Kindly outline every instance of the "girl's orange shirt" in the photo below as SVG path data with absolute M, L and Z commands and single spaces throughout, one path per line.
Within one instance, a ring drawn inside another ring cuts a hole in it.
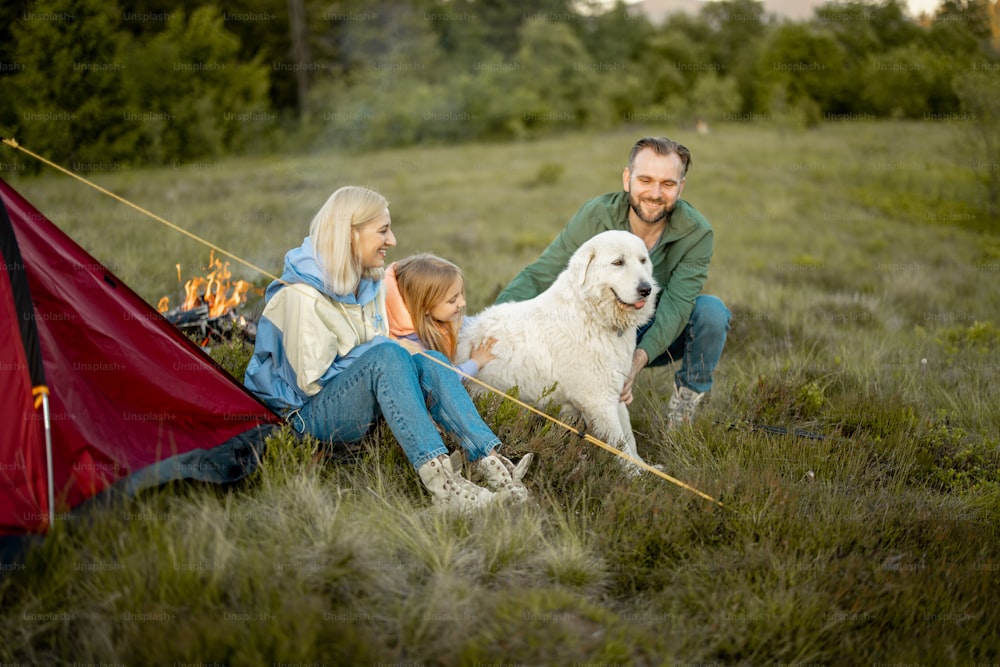
M 395 338 L 416 337 L 416 330 L 411 316 L 404 302 L 399 290 L 395 270 L 396 264 L 392 263 L 386 270 L 383 279 L 386 289 L 386 304 L 387 316 L 390 334 Z

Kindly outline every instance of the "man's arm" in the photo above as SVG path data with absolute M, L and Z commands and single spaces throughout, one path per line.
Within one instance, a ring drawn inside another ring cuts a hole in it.
M 654 317 L 654 321 L 644 335 L 634 352 L 631 369 L 620 394 L 620 400 L 629 405 L 633 399 L 632 390 L 637 374 L 653 360 L 665 353 L 673 341 L 680 335 L 687 323 L 693 310 L 695 299 L 700 293 L 705 281 L 712 250 L 712 241 L 710 232 L 707 237 L 694 246 L 689 253 L 693 258 L 684 260 L 674 271 L 662 292 Z
M 631 369 L 620 394 L 620 400 L 629 406 L 633 400 L 632 389 L 635 380 L 638 374 L 649 362 L 649 357 L 643 349 L 637 347 L 634 353 Z
M 694 243 L 672 273 L 666 285 L 661 285 L 662 292 L 654 316 L 654 321 L 638 345 L 646 354 L 649 360 L 654 360 L 666 352 L 669 347 L 680 335 L 687 324 L 693 311 L 695 299 L 701 292 L 707 277 L 713 250 L 713 233 L 709 231 Z
M 584 243 L 597 233 L 612 228 L 602 226 L 601 217 L 607 217 L 606 213 L 599 215 L 605 207 L 597 205 L 597 200 L 591 200 L 580 209 L 546 248 L 538 259 L 521 270 L 518 274 L 496 298 L 495 303 L 527 300 L 533 298 L 547 289 L 566 267 L 572 254 Z

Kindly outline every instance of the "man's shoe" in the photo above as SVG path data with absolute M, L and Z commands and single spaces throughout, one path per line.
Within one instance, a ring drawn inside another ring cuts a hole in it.
M 706 393 L 699 393 L 691 389 L 680 386 L 675 386 L 675 390 L 669 401 L 667 409 L 667 425 L 668 429 L 674 429 L 686 424 L 689 424 L 693 418 L 695 409 L 698 404 L 704 397 Z

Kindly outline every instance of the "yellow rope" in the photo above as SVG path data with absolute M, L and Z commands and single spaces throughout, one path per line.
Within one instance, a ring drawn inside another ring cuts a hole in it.
M 577 429 L 514 397 L 470 375 L 450 364 L 423 351 L 419 351 L 422 355 L 440 365 L 448 367 L 463 377 L 495 393 L 525 409 L 554 423 L 566 430 L 576 434 L 585 440 L 614 454 L 634 465 L 645 470 L 722 507 L 725 507 L 721 502 L 709 495 L 620 450 L 587 433 L 582 433 Z
M 616 455 L 632 464 L 720 506 L 725 507 L 720 501 L 644 462 L 633 457 L 589 434 L 580 431 L 534 407 L 476 378 L 465 373 L 450 363 L 441 360 L 421 350 L 416 350 L 423 356 L 454 371 L 460 375 L 493 392 L 525 409 L 554 423 L 566 430 L 576 434 L 591 443 Z M 69 170 L 46 159 L 19 145 L 16 140 L 4 138 L 3 143 L 32 157 L 126 205 L 240 263 L 274 280 L 281 281 L 277 277 L 263 269 L 182 228 Z
M 273 280 L 280 280 L 278 277 L 246 260 L 179 226 L 131 202 L 85 178 L 23 147 L 14 139 L 3 138 L 3 143 L 32 157 L 57 170 L 140 212 L 176 231 L 252 269 Z

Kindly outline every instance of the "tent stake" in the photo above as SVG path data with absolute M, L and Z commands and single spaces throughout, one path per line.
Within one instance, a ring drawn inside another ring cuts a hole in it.
M 55 517 L 54 508 L 54 466 L 53 462 L 51 430 L 48 395 L 47 392 L 42 394 L 43 419 L 45 432 L 48 500 L 49 530 L 54 524 Z

